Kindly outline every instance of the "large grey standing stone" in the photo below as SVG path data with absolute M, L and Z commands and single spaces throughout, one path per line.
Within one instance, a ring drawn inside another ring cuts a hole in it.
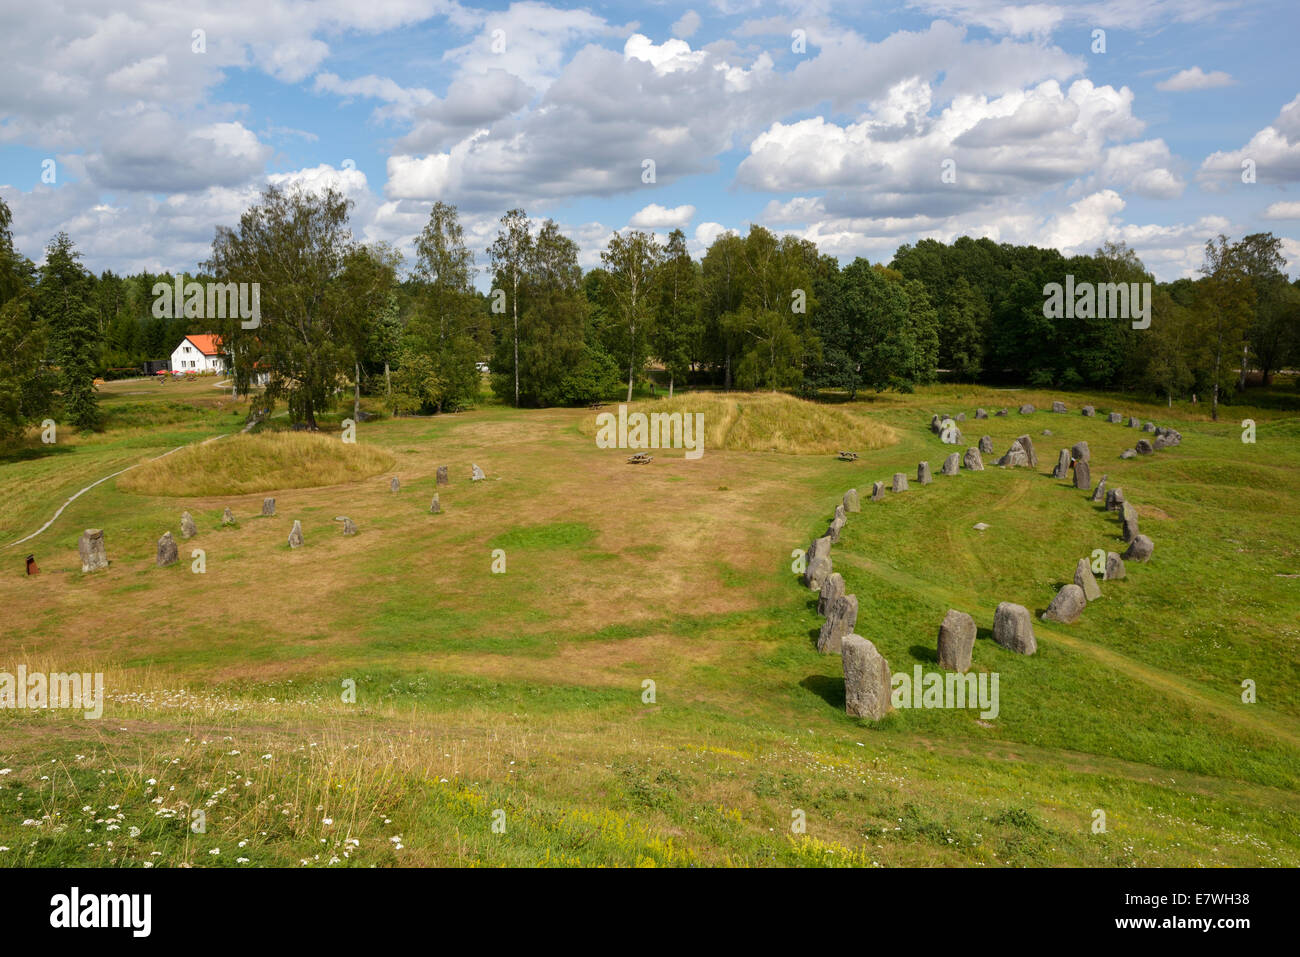
M 228 506 L 223 510 L 222 521 L 222 525 L 235 525 L 235 519 L 232 511 Z
M 1073 583 L 1081 588 L 1087 601 L 1095 601 L 1101 597 L 1101 590 L 1087 558 L 1080 558 L 1077 563 Z
M 1131 504 L 1126 502 L 1121 506 L 1122 537 L 1125 542 L 1131 542 L 1140 534 L 1137 509 Z
M 841 574 L 833 571 L 822 584 L 819 593 L 817 604 L 817 612 L 823 616 L 827 615 L 835 600 L 846 594 L 845 582 Z
M 891 673 L 887 662 L 871 642 L 855 633 L 842 638 L 841 647 L 845 684 L 846 712 L 851 716 L 876 720 L 883 719 L 891 708 Z
M 1023 415 L 1032 414 L 1036 411 L 1035 407 L 1031 404 L 1022 404 L 1019 409 L 1019 413 Z
M 932 480 L 931 470 L 928 461 L 923 461 L 918 464 L 917 475 L 918 484 L 925 485 L 931 484 Z
M 1054 598 L 1042 616 L 1044 620 L 1070 624 L 1078 620 L 1087 603 L 1084 589 L 1077 585 L 1072 583 L 1063 586 Z
M 982 408 L 977 408 L 975 413 L 975 417 L 977 420 L 982 419 L 986 419 L 989 417 L 987 411 Z
M 967 470 L 978 471 L 984 470 L 984 466 L 982 460 L 979 449 L 975 447 L 969 447 L 966 452 L 963 461 L 963 465 Z
M 1038 460 L 1031 437 L 1027 434 L 1019 437 L 1018 440 L 1028 459 L 1029 467 L 1038 468 Z
M 78 548 L 83 573 L 88 573 L 108 567 L 104 534 L 101 529 L 86 529 L 78 541 Z
M 1084 417 L 1094 417 L 1096 413 L 1094 407 L 1090 405 L 1086 405 L 1082 407 L 1081 413 Z
M 1121 487 L 1116 487 L 1106 492 L 1106 511 L 1120 511 L 1125 501 L 1123 491 Z
M 1131 428 L 1135 428 L 1136 429 L 1140 427 L 1140 421 L 1135 417 L 1129 417 L 1127 425 Z
M 295 520 L 288 538 L 288 543 L 291 548 L 301 548 L 304 543 L 303 535 L 301 525 L 299 520 Z
M 343 520 L 342 534 L 345 536 L 355 536 L 358 532 L 357 526 L 355 524 L 349 517 L 344 517 Z
M 276 503 L 276 499 L 273 497 L 264 498 L 261 514 L 263 516 L 270 517 L 275 515 Z
M 475 464 L 472 466 L 471 481 L 478 481 L 483 480 L 486 478 L 485 474 L 481 468 Z
M 430 509 L 430 514 L 441 514 L 441 507 L 438 493 L 435 493 L 432 499 Z
M 992 454 L 994 450 L 993 442 L 990 436 L 986 435 L 980 438 L 978 445 L 979 451 L 983 454 Z
M 1135 450 L 1137 454 L 1144 455 L 1152 454 L 1154 450 L 1151 442 L 1144 438 L 1137 441 L 1135 445 Z
M 807 551 L 805 558 L 806 562 L 804 577 L 805 584 L 815 590 L 819 589 L 824 581 L 829 577 L 833 570 L 830 564 L 830 554 L 831 542 L 828 537 L 823 536 L 814 540 Z
M 194 537 L 197 533 L 197 529 L 192 516 L 187 510 L 182 515 L 180 524 L 182 537 L 188 539 Z
M 1096 487 L 1090 499 L 1093 502 L 1103 502 L 1106 492 L 1106 486 L 1107 476 L 1103 474 Z
M 1126 578 L 1126 571 L 1123 560 L 1116 552 L 1108 552 L 1107 556 L 1105 574 L 1104 576 L 1106 580 L 1120 580 Z
M 971 666 L 972 652 L 976 636 L 976 625 L 974 619 L 968 614 L 950 608 L 941 624 L 938 635 L 938 662 L 941 669 L 948 671 L 967 672 Z
M 876 502 L 882 501 L 884 497 L 884 485 L 883 481 L 877 481 L 873 483 L 873 488 L 871 497 L 871 501 Z
M 1053 401 L 1052 406 L 1052 413 L 1067 413 L 1067 408 L 1064 402 L 1058 401 Z
M 846 594 L 837 597 L 828 607 L 826 619 L 823 623 L 818 640 L 818 651 L 823 654 L 841 654 L 842 640 L 855 630 L 858 611 L 858 602 L 855 595 Z
M 1009 468 L 1022 467 L 1028 467 L 1029 463 L 1029 459 L 1021 444 L 1018 439 L 1011 446 L 1005 454 L 997 460 L 996 464 L 1000 466 Z
M 400 481 L 398 477 L 393 477 L 390 483 L 390 491 L 394 493 L 400 491 Z
M 1142 562 L 1148 561 L 1154 550 L 1154 542 L 1146 535 L 1138 534 L 1132 540 L 1123 556 L 1124 559 L 1130 559 Z
M 1067 477 L 1069 471 L 1071 460 L 1071 455 L 1069 449 L 1061 449 L 1058 456 L 1058 461 L 1050 476 L 1055 479 L 1063 479 Z
M 1090 450 L 1087 441 L 1080 441 L 1075 443 L 1070 450 L 1072 458 L 1086 462 L 1090 462 Z
M 892 491 L 897 493 L 908 490 L 908 481 L 905 473 L 895 473 L 893 477 L 892 486 Z
M 178 559 L 178 546 L 170 531 L 166 531 L 158 541 L 157 546 L 156 563 L 157 567 L 166 567 L 176 563 Z
M 1108 422 L 1112 424 L 1121 424 L 1123 420 L 1122 414 L 1118 412 L 1113 412 L 1108 415 Z
M 1074 485 L 1076 489 L 1087 491 L 1091 488 L 1090 471 L 1089 463 L 1086 460 L 1078 459 L 1073 460 L 1074 478 Z
M 860 504 L 857 490 L 854 488 L 849 490 L 844 494 L 842 503 L 847 512 L 853 513 L 860 512 Z
M 947 476 L 953 476 L 958 474 L 960 462 L 960 455 L 955 452 L 948 455 L 941 469 L 941 474 Z
M 449 484 L 449 472 L 447 466 L 438 466 L 436 474 L 436 486 L 445 486 Z
M 1037 651 L 1030 612 L 1023 606 L 1008 602 L 1002 602 L 996 608 L 994 622 L 994 640 L 1000 645 L 1016 653 L 1031 655 Z

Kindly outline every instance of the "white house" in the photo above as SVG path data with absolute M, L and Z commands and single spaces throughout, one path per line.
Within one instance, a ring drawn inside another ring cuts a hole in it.
M 171 354 L 171 368 L 172 372 L 195 373 L 210 372 L 221 373 L 226 372 L 226 361 L 220 351 L 220 337 L 210 334 L 187 335 Z

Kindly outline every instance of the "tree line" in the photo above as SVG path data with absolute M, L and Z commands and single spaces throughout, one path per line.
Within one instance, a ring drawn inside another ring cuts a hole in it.
M 519 407 L 585 404 L 680 386 L 792 392 L 810 397 L 912 389 L 935 379 L 1139 391 L 1168 398 L 1207 395 L 1215 413 L 1257 372 L 1264 383 L 1300 356 L 1300 282 L 1287 281 L 1280 240 L 1269 233 L 1209 240 L 1199 277 L 1157 284 L 1131 248 L 1108 242 L 1089 256 L 963 237 L 949 244 L 930 239 L 902 246 L 887 265 L 859 258 L 844 267 L 809 241 L 752 225 L 745 235 L 724 232 L 695 260 L 679 228 L 662 241 L 650 231 L 630 230 L 611 235 L 597 268 L 582 271 L 577 246 L 552 219 L 534 223 L 521 208 L 506 212 L 485 258 L 489 292 L 475 288 L 478 267 L 455 206 L 434 202 L 408 271 L 399 252 L 387 244 L 356 242 L 349 228 L 350 201 L 338 193 L 269 188 L 233 227 L 217 227 L 209 259 L 183 281 L 257 283 L 261 320 L 250 328 L 239 316 L 156 316 L 154 286 L 177 278 L 169 274 L 92 275 L 65 233 L 51 239 L 39 269 L 13 249 L 10 210 L 0 200 L 0 438 L 10 438 L 48 414 L 88 429 L 99 422 L 94 379 L 137 371 L 145 360 L 166 359 L 186 333 L 220 334 L 236 390 L 264 384 L 262 407 L 283 400 L 293 421 L 314 429 L 319 414 L 349 399 L 357 416 L 362 394 L 376 395 L 393 414 L 454 412 L 478 401 L 485 363 L 491 390 L 501 400 Z M 1111 317 L 1051 315 L 1044 305 L 1046 289 L 1068 276 L 1072 284 L 1151 284 L 1149 328 Z

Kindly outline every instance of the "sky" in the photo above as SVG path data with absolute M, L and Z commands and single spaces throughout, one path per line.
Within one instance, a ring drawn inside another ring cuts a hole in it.
M 1088 254 L 1107 240 L 1128 243 L 1160 281 L 1196 275 L 1208 238 L 1270 231 L 1282 238 L 1290 275 L 1300 275 L 1300 76 L 1294 48 L 1300 14 L 1295 0 L 1106 0 L 1074 3 L 938 0 L 755 3 L 739 0 L 561 5 L 537 1 L 474 4 L 443 0 L 238 0 L 168 4 L 154 0 L 19 3 L 0 2 L 0 195 L 13 211 L 15 244 L 38 264 L 51 237 L 66 230 L 93 271 L 190 270 L 207 258 L 217 226 L 232 226 L 268 185 L 338 188 L 352 200 L 351 230 L 361 242 L 389 241 L 408 255 L 436 200 L 456 204 L 480 268 L 504 211 L 521 206 L 536 222 L 552 217 L 579 246 L 583 268 L 593 268 L 613 231 L 683 229 L 697 257 L 718 234 L 755 224 L 813 240 L 825 254 L 887 263 L 900 244 L 970 235 Z

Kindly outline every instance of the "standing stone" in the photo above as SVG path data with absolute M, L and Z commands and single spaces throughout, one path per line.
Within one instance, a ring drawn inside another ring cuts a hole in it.
M 1121 487 L 1116 487 L 1107 491 L 1106 498 L 1106 511 L 1119 511 L 1122 507 L 1125 501 L 1123 491 Z
M 1153 541 L 1147 536 L 1139 534 L 1135 536 L 1124 554 L 1123 558 L 1144 562 L 1148 561 L 1153 553 L 1154 547 Z
M 1090 462 L 1090 450 L 1087 441 L 1079 441 L 1070 449 L 1072 458 L 1086 462 Z
M 1122 414 L 1118 412 L 1111 412 L 1108 417 L 1108 422 L 1112 424 L 1121 424 L 1123 420 Z
M 1154 423 L 1150 421 L 1145 422 L 1140 430 L 1147 433 L 1153 433 L 1156 431 L 1156 427 Z
M 982 419 L 986 419 L 989 417 L 987 411 L 982 408 L 977 408 L 975 413 L 975 417 L 977 420 Z
M 1095 408 L 1090 405 L 1084 405 L 1081 411 L 1082 415 L 1086 417 L 1095 417 Z
M 1019 413 L 1023 415 L 1032 414 L 1036 411 L 1035 407 L 1031 404 L 1022 404 L 1019 409 Z
M 197 533 L 196 525 L 190 513 L 186 510 L 182 515 L 180 526 L 182 535 L 184 539 L 189 539 L 195 536 Z
M 887 662 L 871 642 L 855 633 L 842 638 L 841 649 L 845 682 L 846 712 L 851 716 L 876 720 L 884 718 L 890 709 L 891 699 L 891 673 Z
M 932 414 L 932 418 L 929 427 L 932 433 L 939 434 L 941 430 L 941 424 L 942 420 L 938 414 Z
M 962 422 L 966 421 L 966 417 L 965 413 L 958 413 L 955 419 L 958 422 Z
M 904 473 L 895 473 L 893 477 L 892 486 L 892 491 L 897 493 L 908 490 L 908 481 Z
M 1029 466 L 1033 468 L 1038 468 L 1038 461 L 1031 437 L 1027 434 L 1019 437 L 1018 440 L 1028 459 Z
M 1077 563 L 1074 575 L 1074 584 L 1081 588 L 1087 601 L 1095 601 L 1101 597 L 1101 590 L 1087 558 L 1081 558 Z
M 858 602 L 855 595 L 847 594 L 838 597 L 829 604 L 826 619 L 822 626 L 818 640 L 818 651 L 823 654 L 840 654 L 842 647 L 842 640 L 854 631 L 858 612 Z
M 1043 620 L 1054 621 L 1067 624 L 1071 624 L 1078 620 L 1087 603 L 1084 591 L 1080 586 L 1072 583 L 1063 586 L 1054 598 L 1042 616 Z
M 400 490 L 400 481 L 398 477 L 393 477 L 390 483 L 390 491 L 395 493 Z
M 1107 476 L 1103 474 L 1097 486 L 1090 499 L 1093 502 L 1099 502 L 1104 500 Z
M 1004 417 L 1008 415 L 1008 409 L 1004 408 L 998 411 L 995 415 L 997 417 Z
M 1074 473 L 1074 485 L 1076 489 L 1086 491 L 1091 488 L 1090 471 L 1089 463 L 1085 460 L 1079 459 L 1075 459 L 1073 463 Z
M 996 464 L 1003 467 L 1013 468 L 1018 467 L 1027 467 L 1029 464 L 1029 459 L 1018 439 L 1011 446 L 1005 454 L 997 460 Z
M 472 467 L 471 481 L 478 481 L 483 480 L 486 478 L 485 474 L 481 468 L 475 464 Z
M 430 509 L 430 514 L 441 514 L 441 507 L 438 493 L 435 493 L 432 499 Z
M 841 574 L 833 571 L 822 584 L 819 593 L 817 605 L 817 612 L 824 616 L 828 615 L 835 600 L 846 594 L 845 582 Z
M 993 442 L 990 436 L 986 435 L 980 438 L 978 445 L 979 451 L 983 454 L 992 454 L 994 450 Z
M 972 652 L 976 636 L 976 625 L 974 619 L 968 614 L 950 608 L 941 624 L 938 635 L 938 661 L 940 668 L 947 671 L 966 672 L 971 667 Z
M 301 547 L 304 543 L 303 535 L 301 525 L 299 520 L 295 520 L 292 527 L 288 540 L 289 546 L 294 549 Z
M 1063 479 L 1067 477 L 1071 462 L 1071 455 L 1069 449 L 1062 449 L 1059 454 L 1058 461 L 1050 476 L 1055 479 Z
M 948 455 L 941 469 L 941 474 L 947 476 L 953 476 L 958 474 L 960 462 L 960 458 L 958 453 L 955 452 Z
M 882 501 L 884 497 L 884 483 L 881 481 L 877 481 L 873 483 L 873 489 L 871 499 L 874 502 Z
M 103 530 L 99 529 L 86 529 L 78 542 L 78 547 L 83 573 L 89 573 L 108 567 Z
M 966 452 L 963 461 L 963 465 L 967 470 L 976 471 L 983 471 L 984 467 L 979 449 L 975 447 L 969 447 Z
M 838 542 L 847 519 L 842 505 L 837 505 L 833 519 L 827 531 L 826 536 L 830 539 L 833 544 Z
M 1154 450 L 1161 450 L 1167 447 L 1168 443 L 1165 436 L 1157 434 L 1152 441 L 1152 446 Z
M 1058 401 L 1053 401 L 1052 406 L 1052 413 L 1067 413 L 1067 408 L 1064 402 Z
M 449 483 L 449 474 L 447 466 L 438 466 L 436 474 L 436 486 L 447 486 Z
M 918 464 L 917 475 L 917 480 L 919 484 L 924 485 L 932 484 L 932 476 L 930 467 L 928 461 L 923 461 Z
M 271 517 L 275 515 L 276 503 L 276 499 L 273 497 L 264 498 L 261 514 L 266 517 Z
M 1125 542 L 1132 542 L 1139 534 L 1139 526 L 1137 510 L 1132 504 L 1126 502 L 1121 506 L 1122 528 L 1122 537 Z
M 358 532 L 356 525 L 350 518 L 344 516 L 343 523 L 342 534 L 345 536 L 355 536 Z
M 847 491 L 844 495 L 842 504 L 847 512 L 855 513 L 860 511 L 860 504 L 857 490 L 855 488 Z
M 1024 606 L 1008 602 L 1002 602 L 996 608 L 994 622 L 994 640 L 1000 645 L 1016 653 L 1031 655 L 1036 652 L 1036 642 L 1033 631 L 1031 614 Z
M 831 540 L 824 536 L 814 540 L 807 551 L 805 558 L 806 562 L 804 577 L 805 584 L 817 591 L 833 571 L 830 562 Z
M 1150 441 L 1144 438 L 1137 441 L 1135 445 L 1135 451 L 1141 455 L 1147 455 L 1152 454 L 1154 450 Z
M 948 419 L 944 421 L 944 426 L 939 434 L 941 442 L 945 444 L 960 444 L 962 441 L 962 433 L 953 420 Z
M 166 567 L 176 563 L 178 559 L 178 546 L 169 530 L 158 540 L 157 547 L 156 563 L 157 567 Z
M 228 506 L 223 510 L 222 521 L 222 525 L 235 525 L 235 519 L 232 511 Z
M 1127 424 L 1131 428 L 1139 428 L 1140 424 L 1139 420 L 1135 417 L 1130 417 Z
M 1107 556 L 1105 572 L 1104 576 L 1106 580 L 1120 580 L 1126 578 L 1126 571 L 1123 560 L 1116 552 L 1108 552 Z

